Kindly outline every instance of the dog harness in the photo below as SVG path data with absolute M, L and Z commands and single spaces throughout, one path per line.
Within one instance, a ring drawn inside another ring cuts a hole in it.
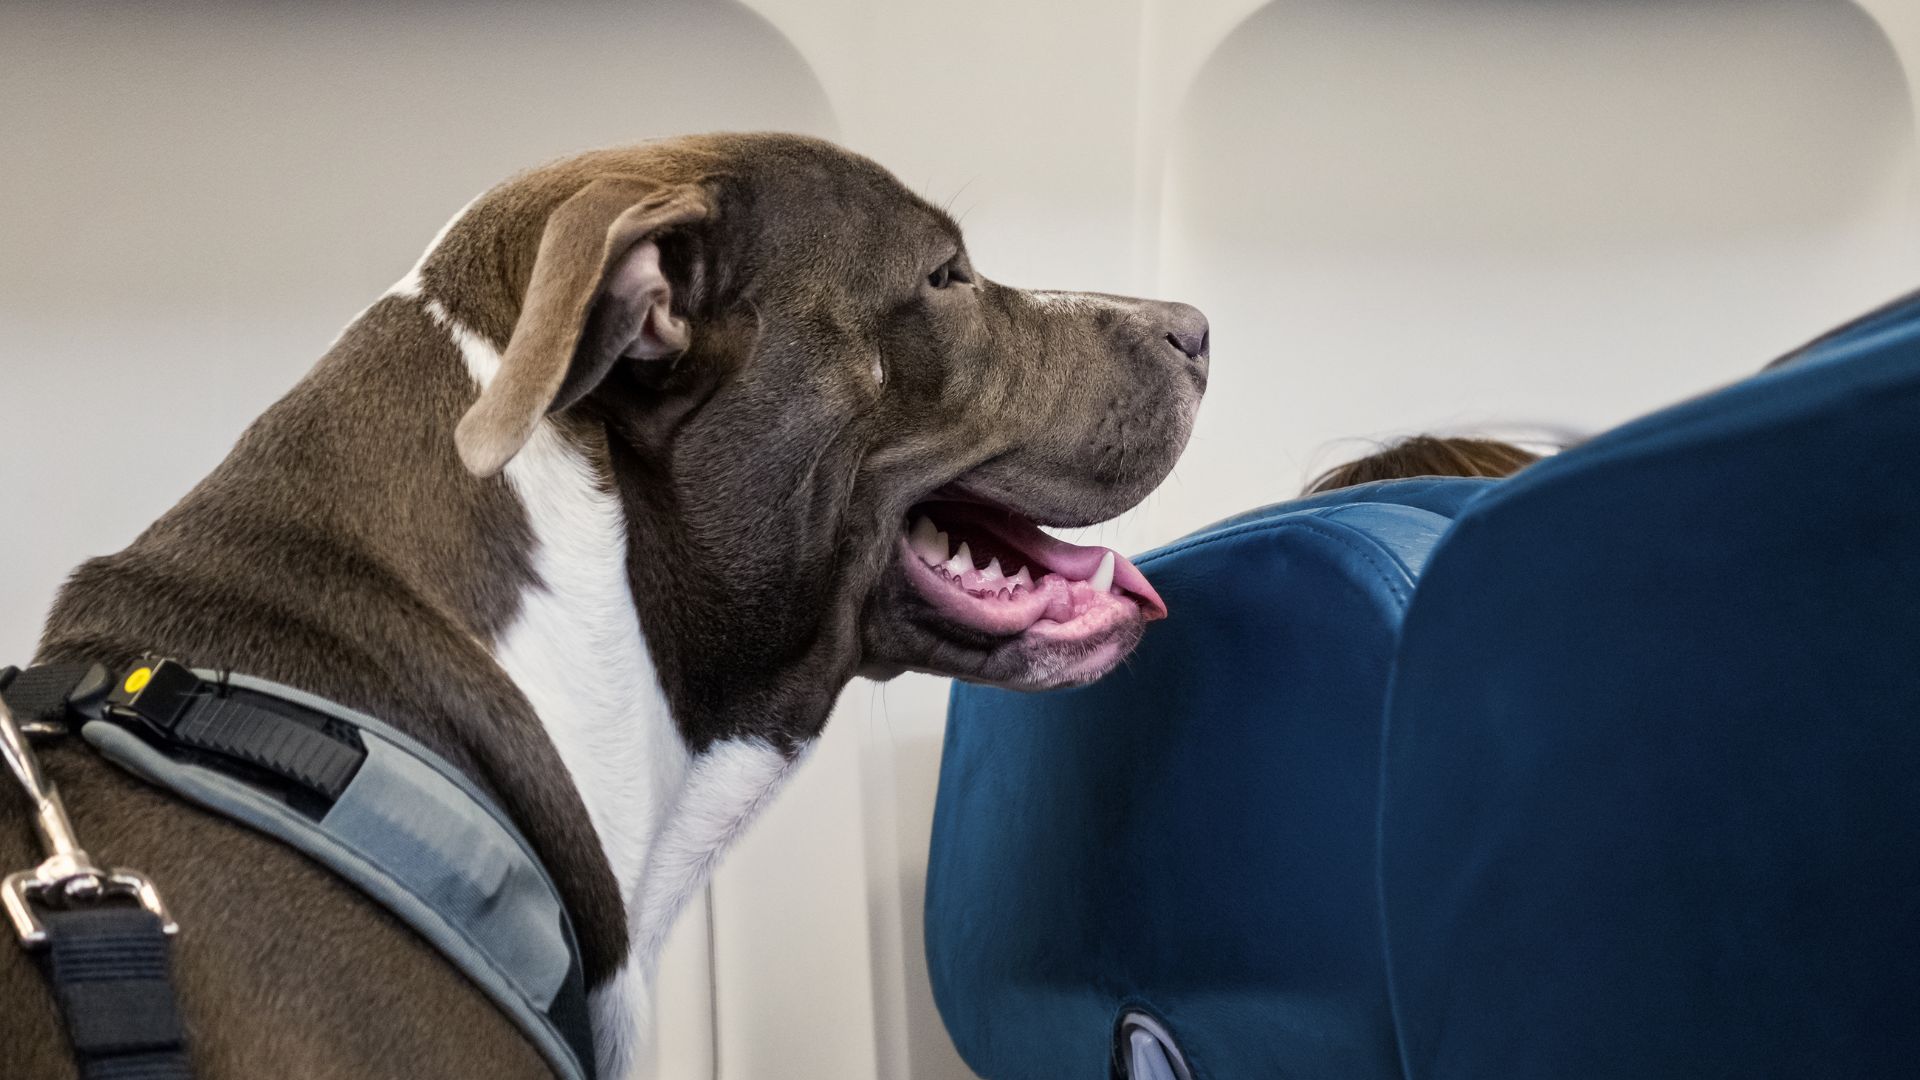
M 519 1026 L 562 1080 L 593 1080 L 594 1060 L 578 946 L 560 894 L 526 840 L 490 799 L 440 756 L 382 722 L 313 695 L 266 681 L 157 659 L 116 674 L 99 665 L 67 664 L 0 669 L 0 751 L 30 798 L 48 861 L 0 881 L 0 898 L 24 946 L 42 958 L 85 1080 L 178 1080 L 192 1076 L 167 964 L 170 937 L 207 928 L 177 927 L 154 884 L 136 871 L 102 869 L 79 847 L 57 792 L 39 771 L 30 739 L 77 735 L 109 761 L 182 799 L 292 846 L 353 884 L 438 949 Z

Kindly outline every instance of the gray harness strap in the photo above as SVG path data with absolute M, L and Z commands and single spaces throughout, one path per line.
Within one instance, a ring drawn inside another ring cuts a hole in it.
M 380 903 L 433 945 L 482 990 L 521 1028 L 563 1080 L 594 1080 L 594 1059 L 577 945 L 560 895 L 525 839 L 492 802 L 456 769 L 419 743 L 374 718 L 291 688 L 244 676 L 194 670 L 203 687 L 189 707 L 233 711 L 233 698 L 252 692 L 344 725 L 364 748 L 364 760 L 339 774 L 338 795 L 317 816 L 240 772 L 200 763 L 193 754 L 170 754 L 165 741 L 142 737 L 118 710 L 82 725 L 80 735 L 109 760 L 188 801 L 280 840 L 319 862 Z

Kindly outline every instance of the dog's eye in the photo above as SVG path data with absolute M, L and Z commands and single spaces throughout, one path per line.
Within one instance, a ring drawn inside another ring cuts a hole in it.
M 953 284 L 969 284 L 972 280 L 956 261 L 942 265 L 927 277 L 927 282 L 933 289 L 944 289 Z

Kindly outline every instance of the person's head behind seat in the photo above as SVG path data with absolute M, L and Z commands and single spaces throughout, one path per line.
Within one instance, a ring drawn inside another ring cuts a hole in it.
M 1327 470 L 1309 484 L 1303 494 L 1312 495 L 1371 482 L 1429 476 L 1478 477 L 1506 477 L 1539 460 L 1541 455 L 1506 442 L 1481 438 L 1415 435 L 1390 443 L 1372 454 Z

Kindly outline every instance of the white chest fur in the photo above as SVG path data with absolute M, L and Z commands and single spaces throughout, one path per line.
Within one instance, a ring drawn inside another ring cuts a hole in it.
M 759 740 L 724 741 L 692 755 L 677 730 L 643 636 L 628 580 L 624 513 L 603 476 L 549 424 L 543 423 L 503 473 L 524 506 L 535 538 L 530 560 L 538 580 L 523 593 L 517 617 L 492 645 L 495 657 L 539 715 L 580 793 L 625 903 L 629 937 L 628 960 L 615 977 L 593 991 L 591 1001 L 601 1077 L 617 1080 L 650 1074 L 651 982 L 672 919 L 704 884 L 720 855 L 778 788 L 795 763 Z M 429 300 L 424 307 L 455 340 L 473 378 L 483 387 L 499 369 L 499 352 Z

